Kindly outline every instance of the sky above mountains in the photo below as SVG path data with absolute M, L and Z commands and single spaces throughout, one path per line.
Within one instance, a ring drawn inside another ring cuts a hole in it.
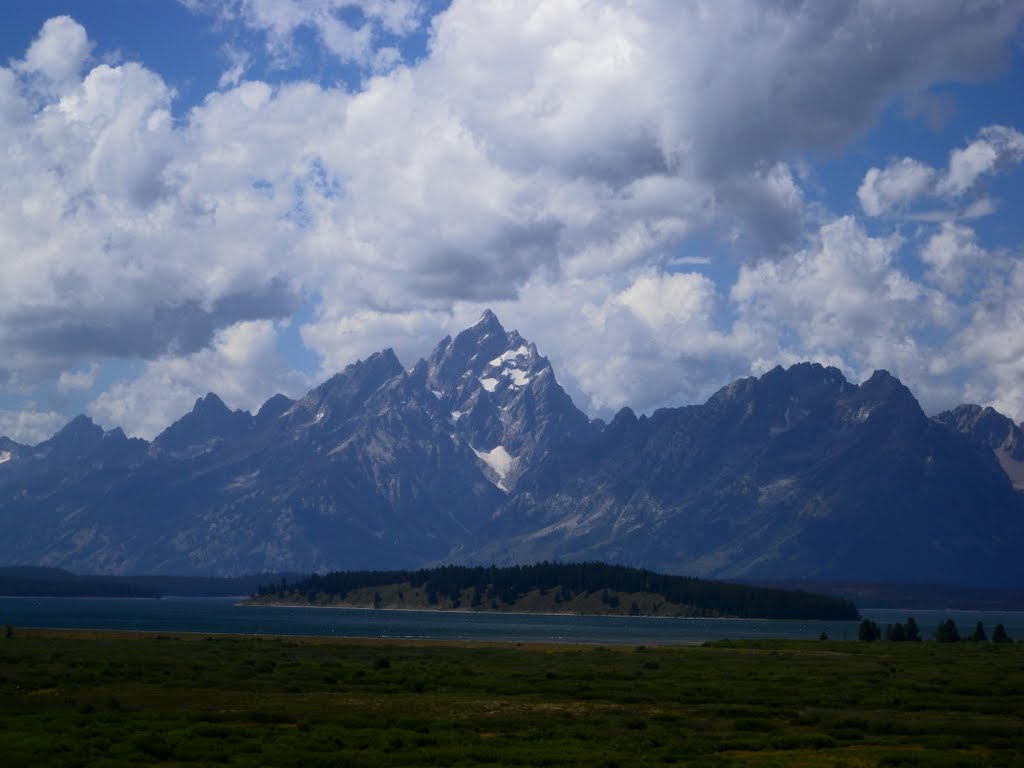
M 665 2 L 334 0 L 38 0 L 5 8 L 0 47 L 0 433 L 32 444 L 78 413 L 149 438 L 212 389 L 232 407 L 253 409 L 277 391 L 294 397 L 350 362 L 390 345 L 409 366 L 442 338 L 472 324 L 486 307 L 539 346 L 578 405 L 593 415 L 699 402 L 733 378 L 808 359 L 838 367 L 853 381 L 885 367 L 909 385 L 929 413 L 966 401 L 994 406 L 1019 422 L 1024 414 L 1024 2 Z

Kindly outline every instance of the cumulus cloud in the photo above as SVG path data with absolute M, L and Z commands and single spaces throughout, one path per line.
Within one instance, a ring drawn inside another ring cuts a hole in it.
M 130 434 L 150 439 L 191 409 L 196 399 L 213 390 L 232 408 L 240 408 L 255 412 L 263 402 L 279 392 L 295 397 L 303 394 L 309 383 L 306 377 L 289 369 L 277 351 L 277 331 L 271 321 L 248 321 L 233 325 L 218 332 L 210 346 L 189 355 L 163 357 L 146 363 L 143 372 L 130 382 L 118 383 L 90 403 L 90 412 L 103 423 L 120 425 Z
M 942 293 L 913 280 L 898 264 L 897 256 L 902 243 L 898 236 L 870 237 L 852 217 L 843 217 L 822 227 L 810 246 L 779 262 L 764 262 L 742 268 L 729 297 L 738 309 L 741 322 L 755 329 L 763 344 L 772 338 L 780 354 L 789 350 L 799 359 L 821 359 L 841 353 L 855 376 L 873 368 L 896 367 L 921 330 L 948 327 L 956 320 L 956 310 Z
M 873 168 L 869 169 L 857 193 L 863 211 L 870 216 L 877 216 L 899 209 L 931 192 L 938 174 L 934 168 L 910 158 L 903 158 L 891 163 L 884 169 Z
M 1019 331 L 1024 325 L 1024 263 L 1019 258 L 1005 260 L 990 272 L 984 289 L 972 304 L 969 322 L 957 333 L 935 364 L 945 371 L 970 371 L 962 394 L 966 400 L 993 406 L 998 410 L 1021 421 L 1024 414 L 1024 335 Z
M 424 8 L 414 1 L 187 0 L 189 6 L 263 34 L 272 54 L 287 60 L 300 36 L 310 30 L 331 56 L 382 72 L 352 90 L 304 80 L 261 83 L 240 52 L 213 93 L 184 111 L 162 76 L 135 62 L 88 68 L 91 47 L 84 30 L 67 17 L 49 22 L 23 58 L 0 74 L 0 245 L 5 277 L 0 287 L 0 376 L 42 380 L 104 358 L 144 359 L 143 374 L 95 398 L 97 412 L 144 435 L 163 426 L 211 388 L 236 405 L 253 406 L 266 395 L 261 376 L 285 382 L 266 344 L 256 356 L 231 357 L 238 328 L 265 330 L 309 301 L 315 305 L 300 334 L 328 370 L 389 344 L 410 364 L 468 313 L 489 304 L 547 347 L 584 403 L 601 410 L 630 402 L 642 408 L 692 396 L 757 361 L 797 353 L 880 361 L 885 338 L 902 349 L 922 323 L 947 324 L 950 311 L 941 299 L 938 255 L 932 284 L 915 283 L 894 262 L 897 241 L 871 238 L 845 219 L 805 248 L 805 194 L 794 155 L 842 145 L 867 129 L 890 99 L 940 80 L 970 80 L 998 68 L 1023 12 L 1019 4 L 875 3 L 624 4 L 608 2 L 456 2 L 430 21 L 428 54 L 415 64 L 398 62 L 386 41 L 425 28 Z M 688 238 L 735 231 L 775 262 L 744 265 L 734 291 L 701 274 L 664 271 L 684 265 L 675 250 Z M 997 148 L 998 159 L 951 159 L 949 195 L 1016 158 L 1013 134 L 983 131 L 977 138 Z M 917 187 L 879 169 L 870 206 L 908 206 Z M 862 310 L 832 280 L 845 281 L 872 309 Z M 773 322 L 804 341 L 797 349 Z
M 374 43 L 382 33 L 397 36 L 407 36 L 422 25 L 424 11 L 421 3 L 416 0 L 181 0 L 186 7 L 217 16 L 223 20 L 240 22 L 265 34 L 268 51 L 282 64 L 291 63 L 296 55 L 296 34 L 303 29 L 311 29 L 328 53 L 343 61 L 370 65 L 379 59 Z
M 984 278 L 983 269 L 989 260 L 989 254 L 978 245 L 976 234 L 971 228 L 944 221 L 940 229 L 929 238 L 921 250 L 921 260 L 930 267 L 927 276 L 929 280 L 953 295 L 961 294 L 972 277 Z
M 73 81 L 81 71 L 93 47 L 87 36 L 85 29 L 69 16 L 58 16 L 45 22 L 38 36 L 29 47 L 23 60 L 14 62 L 14 69 L 31 76 L 38 76 L 44 79 L 43 87 L 61 87 Z
M 858 191 L 858 198 L 864 212 L 871 217 L 901 212 L 911 204 L 927 198 L 942 199 L 950 203 L 957 203 L 976 186 L 981 177 L 998 172 L 1024 160 L 1024 134 L 1007 126 L 993 125 L 981 128 L 977 138 L 965 147 L 951 152 L 947 170 L 943 172 L 911 158 L 904 158 L 893 161 L 884 169 L 874 167 L 868 170 Z M 993 213 L 995 206 L 994 201 L 982 196 L 958 210 L 941 212 L 925 217 L 941 220 L 952 218 L 975 218 Z
M 24 445 L 35 445 L 49 438 L 65 424 L 70 419 L 65 415 L 53 410 L 40 410 L 35 404 L 29 403 L 24 407 L 17 410 L 10 410 L 0 409 L 0 436 L 5 436 Z
M 997 125 L 982 128 L 977 139 L 965 148 L 955 150 L 951 153 L 948 172 L 938 185 L 937 193 L 957 197 L 962 195 L 973 187 L 981 176 L 994 172 L 1002 165 L 1021 162 L 1024 158 L 1024 135 L 1012 128 Z
M 59 392 L 64 393 L 88 390 L 92 388 L 95 382 L 99 368 L 98 364 L 94 363 L 83 370 L 74 370 L 62 371 L 58 377 L 56 385 Z

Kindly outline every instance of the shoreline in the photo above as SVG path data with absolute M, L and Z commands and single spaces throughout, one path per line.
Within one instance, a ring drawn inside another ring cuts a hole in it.
M 861 619 L 832 619 L 810 618 L 781 619 L 769 617 L 742 617 L 730 615 L 710 616 L 678 616 L 641 614 L 635 615 L 608 613 L 557 612 L 545 611 L 477 610 L 459 608 L 419 608 L 379 607 L 351 604 L 337 604 L 327 605 L 286 603 L 280 602 L 255 602 L 244 601 L 234 604 L 239 607 L 260 607 L 301 609 L 306 608 L 324 609 L 355 610 L 370 612 L 401 612 L 478 615 L 546 616 L 550 617 L 607 618 L 668 620 L 740 621 L 749 622 L 763 621 L 828 622 L 848 621 L 854 624 Z

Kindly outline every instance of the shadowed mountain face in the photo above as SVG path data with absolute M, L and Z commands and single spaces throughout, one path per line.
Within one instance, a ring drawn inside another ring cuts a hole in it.
M 989 407 L 983 408 L 977 405 L 961 405 L 951 411 L 941 413 L 934 417 L 935 421 L 948 427 L 963 435 L 982 450 L 992 451 L 1017 490 L 1024 490 L 1024 431 L 1010 419 Z
M 49 440 L 31 448 L 0 438 L 0 563 L 43 564 L 82 572 L 238 574 L 243 572 L 415 567 L 446 561 L 510 563 L 542 559 L 611 561 L 680 573 L 723 577 L 857 579 L 975 584 L 1024 583 L 1024 568 L 1015 552 L 1024 530 L 1024 495 L 1014 491 L 1009 475 L 1021 451 L 1020 429 L 994 411 L 967 405 L 928 420 L 907 388 L 882 370 L 858 387 L 835 369 L 806 363 L 731 383 L 701 405 L 659 410 L 647 418 L 624 408 L 608 425 L 590 420 L 573 405 L 538 348 L 487 312 L 473 327 L 441 342 L 428 358 L 406 371 L 390 349 L 353 364 L 295 402 L 278 394 L 252 416 L 209 394 L 150 444 L 78 417 Z

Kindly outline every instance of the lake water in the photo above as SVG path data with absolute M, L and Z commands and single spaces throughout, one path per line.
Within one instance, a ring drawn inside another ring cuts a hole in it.
M 788 621 L 737 619 L 691 619 L 373 610 L 367 609 L 283 608 L 238 605 L 239 598 L 166 598 L 156 599 L 93 598 L 34 598 L 0 597 L 0 623 L 16 626 L 179 632 L 293 635 L 337 637 L 615 644 L 689 644 L 721 639 L 794 638 L 817 639 L 823 630 L 832 639 L 857 639 L 857 622 L 831 621 Z M 946 618 L 953 618 L 963 635 L 969 634 L 980 619 L 990 634 L 997 623 L 1003 623 L 1013 639 L 1024 639 L 1024 612 L 931 611 L 862 609 L 862 614 L 883 626 L 915 617 L 926 639 L 934 636 L 935 627 Z

